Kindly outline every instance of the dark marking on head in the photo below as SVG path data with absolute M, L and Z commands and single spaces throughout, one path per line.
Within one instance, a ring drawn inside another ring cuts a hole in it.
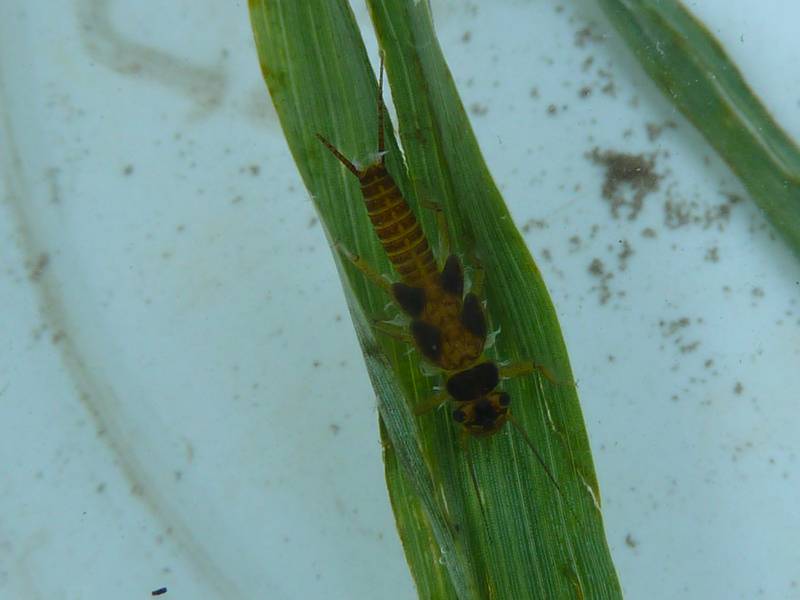
M 422 321 L 416 320 L 411 323 L 410 330 L 419 349 L 423 355 L 431 361 L 436 362 L 441 355 L 442 349 L 442 335 L 440 330 L 436 327 Z
M 446 387 L 448 392 L 456 401 L 465 402 L 475 400 L 486 394 L 495 388 L 499 382 L 499 371 L 496 365 L 492 362 L 485 362 L 464 371 L 459 372 L 452 376 L 447 380 Z
M 500 414 L 489 399 L 483 398 L 474 403 L 473 420 L 474 424 L 484 431 L 488 431 L 494 429 L 497 420 Z
M 461 423 L 466 419 L 466 415 L 461 409 L 457 409 L 453 411 L 452 416 L 455 421 Z
M 458 258 L 454 255 L 450 255 L 448 258 L 440 275 L 440 283 L 443 290 L 448 293 L 461 298 L 463 294 L 464 284 L 463 272 Z
M 487 327 L 485 318 L 480 301 L 475 294 L 470 293 L 465 297 L 461 314 L 461 321 L 465 328 L 480 338 L 485 338 L 487 333 Z
M 426 300 L 424 289 L 407 285 L 399 282 L 392 285 L 392 292 L 395 299 L 400 306 L 402 310 L 410 316 L 415 318 L 420 316 L 425 306 Z
M 503 408 L 510 406 L 511 400 L 510 396 L 508 393 L 504 392 L 500 392 L 498 396 L 498 398 L 500 406 L 505 407 Z

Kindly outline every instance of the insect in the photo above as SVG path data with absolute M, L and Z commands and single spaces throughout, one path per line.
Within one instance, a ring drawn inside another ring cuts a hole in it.
M 381 56 L 378 92 L 378 149 L 375 160 L 360 168 L 322 135 L 317 133 L 318 139 L 359 181 L 367 212 L 379 240 L 401 280 L 391 283 L 360 257 L 337 244 L 338 250 L 370 280 L 385 290 L 410 319 L 408 328 L 387 322 L 375 322 L 375 327 L 386 334 L 414 345 L 425 359 L 442 371 L 445 381 L 444 389 L 414 411 L 419 415 L 436 408 L 449 399 L 455 404 L 451 416 L 470 437 L 491 436 L 509 422 L 520 432 L 553 483 L 561 490 L 552 473 L 522 427 L 510 414 L 511 398 L 507 392 L 498 389 L 501 379 L 539 372 L 552 382 L 556 381 L 545 367 L 531 360 L 503 366 L 485 356 L 488 334 L 486 317 L 480 297 L 484 279 L 482 270 L 477 268 L 470 291 L 465 293 L 464 273 L 459 258 L 450 252 L 440 268 L 418 220 L 385 166 L 383 83 L 383 60 Z M 443 213 L 436 207 L 440 235 L 446 247 L 450 245 Z M 474 469 L 471 474 L 477 492 Z

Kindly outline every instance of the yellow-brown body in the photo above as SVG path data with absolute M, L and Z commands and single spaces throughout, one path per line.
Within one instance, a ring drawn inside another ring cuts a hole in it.
M 464 294 L 464 279 L 460 263 L 456 255 L 449 256 L 440 270 L 429 243 L 414 213 L 384 165 L 383 103 L 382 98 L 383 66 L 381 62 L 378 96 L 378 151 L 376 160 L 364 168 L 359 168 L 321 135 L 316 136 L 340 162 L 358 178 L 368 215 L 378 238 L 402 281 L 390 285 L 356 256 L 347 255 L 368 277 L 390 291 L 398 305 L 410 317 L 409 332 L 414 344 L 421 354 L 444 372 L 446 395 L 438 395 L 434 407 L 449 397 L 457 407 L 450 413 L 466 433 L 476 437 L 493 435 L 509 420 L 520 430 L 529 446 L 553 483 L 558 485 L 548 466 L 509 412 L 510 395 L 497 389 L 502 377 L 508 375 L 509 369 L 501 370 L 494 361 L 482 359 L 487 337 L 487 326 L 481 302 L 475 292 Z M 548 372 L 534 362 L 515 369 L 519 375 L 537 369 Z M 477 493 L 477 480 L 473 469 L 471 474 Z M 406 339 L 405 334 L 392 334 Z
M 369 217 L 388 257 L 399 274 L 403 282 L 413 286 L 422 286 L 438 277 L 438 269 L 431 249 L 419 223 L 395 182 L 384 166 L 382 161 L 369 166 L 357 174 Z
M 427 239 L 416 217 L 393 179 L 381 161 L 365 168 L 357 173 L 368 214 L 376 233 L 390 260 L 406 286 L 422 290 L 424 297 L 422 312 L 411 316 L 438 330 L 441 335 L 438 353 L 427 352 L 416 339 L 419 350 L 432 362 L 442 370 L 450 372 L 464 369 L 474 364 L 481 357 L 485 341 L 485 336 L 471 332 L 463 323 L 463 299 L 461 293 L 455 294 L 447 291 L 442 284 L 442 277 Z

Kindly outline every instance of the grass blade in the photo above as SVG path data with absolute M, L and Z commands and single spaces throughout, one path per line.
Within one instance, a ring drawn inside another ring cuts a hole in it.
M 739 178 L 775 228 L 781 233 L 796 255 L 800 258 L 800 149 L 776 123 L 749 87 L 742 76 L 713 35 L 676 0 L 597 0 L 651 78 L 672 102 L 706 138 Z
M 494 358 L 511 360 L 533 358 L 544 363 L 562 383 L 556 385 L 537 375 L 509 380 L 503 386 L 513 396 L 513 414 L 559 483 L 555 487 L 520 433 L 510 426 L 486 439 L 469 439 L 466 453 L 448 409 L 415 418 L 408 408 L 429 398 L 436 380 L 421 374 L 419 357 L 405 346 L 373 336 L 368 318 L 383 313 L 388 298 L 355 270 L 337 260 L 351 312 L 379 401 L 387 480 L 400 534 L 421 598 L 620 598 L 621 592 L 607 548 L 599 506 L 599 492 L 576 392 L 560 330 L 546 288 L 485 166 L 437 42 L 426 1 L 368 2 L 386 60 L 406 161 L 390 138 L 386 163 L 432 239 L 437 239 L 432 211 L 421 209 L 419 200 L 435 200 L 445 208 L 454 248 L 466 258 L 478 256 L 487 275 L 488 314 L 493 328 L 502 330 L 488 354 Z M 376 82 L 346 1 L 250 0 L 251 17 L 262 69 L 290 148 L 330 239 L 342 243 L 387 274 L 392 272 L 368 220 L 354 176 L 335 163 L 314 136 L 321 132 L 351 157 L 365 157 L 376 151 Z

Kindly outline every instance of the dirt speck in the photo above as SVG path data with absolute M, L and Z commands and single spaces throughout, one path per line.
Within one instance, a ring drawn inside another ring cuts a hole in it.
M 687 317 L 683 317 L 678 319 L 667 321 L 662 320 L 658 323 L 662 331 L 662 335 L 665 337 L 670 337 L 690 325 L 690 319 Z
M 595 258 L 591 262 L 588 268 L 588 272 L 599 280 L 596 285 L 592 287 L 592 290 L 597 290 L 599 294 L 599 303 L 603 305 L 607 304 L 611 297 L 611 292 L 609 282 L 613 277 L 612 273 L 607 272 L 603 263 L 599 258 Z
M 602 43 L 606 37 L 601 33 L 597 33 L 594 29 L 596 23 L 591 22 L 576 32 L 574 40 L 575 46 L 583 48 L 592 43 Z
M 546 221 L 541 219 L 529 219 L 523 224 L 521 228 L 523 232 L 527 234 L 533 229 L 545 229 L 549 226 Z
M 49 255 L 46 253 L 41 253 L 37 258 L 35 262 L 30 268 L 29 275 L 30 280 L 35 282 L 40 280 L 49 264 Z
M 626 271 L 630 257 L 634 255 L 634 251 L 630 243 L 626 240 L 619 240 L 620 250 L 617 256 L 619 263 L 619 271 Z
M 677 125 L 674 121 L 668 120 L 661 124 L 651 123 L 646 123 L 646 128 L 648 139 L 652 142 L 658 139 L 665 129 L 676 129 Z
M 602 197 L 609 203 L 612 216 L 616 219 L 621 218 L 621 209 L 627 209 L 627 219 L 634 220 L 643 208 L 645 196 L 658 189 L 659 180 L 663 177 L 655 172 L 655 155 L 635 155 L 608 150 L 600 152 L 599 148 L 595 148 L 586 156 L 595 163 L 605 167 L 605 179 L 602 189 Z M 625 193 L 626 188 L 630 193 Z
M 644 229 L 641 232 L 642 237 L 650 239 L 653 239 L 657 237 L 657 232 L 652 228 L 648 227 Z
M 470 111 L 473 115 L 478 116 L 485 116 L 488 112 L 488 107 L 487 105 L 476 102 L 470 105 Z

